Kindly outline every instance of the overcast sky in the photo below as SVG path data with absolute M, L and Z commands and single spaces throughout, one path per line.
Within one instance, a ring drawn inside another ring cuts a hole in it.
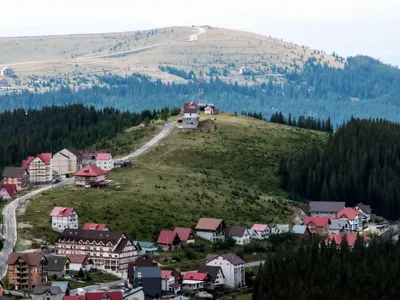
M 199 1 L 179 0 L 73 0 L 66 1 L 53 0 L 1 0 L 2 15 L 0 21 L 0 36 L 14 36 L 60 34 L 120 31 L 146 29 L 169 26 L 190 26 L 194 24 L 205 24 L 213 26 L 250 31 L 279 38 L 330 52 L 335 51 L 343 56 L 366 54 L 380 59 L 384 62 L 400 66 L 400 39 L 398 33 L 400 29 L 400 0 L 394 0 L 273 0 L 203 0 Z

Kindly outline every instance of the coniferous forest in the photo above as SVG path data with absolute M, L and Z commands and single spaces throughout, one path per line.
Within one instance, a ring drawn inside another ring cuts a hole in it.
M 76 104 L 59 107 L 45 107 L 41 110 L 30 110 L 26 111 L 22 109 L 12 111 L 7 111 L 0 114 L 0 130 L 2 138 L 2 142 L 0 146 L 0 173 L 4 167 L 13 165 L 20 166 L 23 159 L 30 155 L 35 155 L 42 152 L 48 152 L 55 153 L 65 147 L 83 148 L 91 146 L 103 138 L 110 138 L 127 128 L 141 124 L 143 121 L 161 117 L 166 114 L 175 113 L 180 112 L 175 110 L 164 109 L 160 111 L 153 111 L 145 110 L 140 113 L 122 112 L 113 108 L 105 108 L 101 110 L 97 110 L 93 107 L 87 108 L 80 104 Z
M 366 248 L 361 238 L 358 238 L 352 250 L 348 248 L 347 242 L 344 238 L 338 251 L 338 245 L 333 243 L 327 247 L 322 241 L 320 250 L 317 242 L 310 245 L 305 244 L 296 251 L 291 252 L 287 251 L 278 252 L 268 257 L 255 279 L 253 291 L 253 300 L 286 300 L 290 299 L 297 300 L 338 300 L 354 300 L 399 299 L 400 291 L 400 243 L 394 244 L 390 242 L 373 239 Z
M 282 111 L 297 118 L 301 115 L 326 120 L 329 116 L 333 125 L 341 124 L 354 116 L 362 118 L 383 118 L 394 121 L 400 121 L 400 104 L 398 100 L 400 93 L 400 70 L 368 57 L 359 56 L 348 59 L 344 68 L 335 69 L 311 59 L 301 67 L 297 66 L 292 70 L 276 68 L 271 76 L 266 75 L 267 83 L 260 83 L 256 80 L 247 85 L 240 85 L 236 82 L 225 82 L 216 77 L 211 77 L 204 86 L 205 100 L 209 103 L 214 103 L 219 109 L 230 112 L 259 112 L 266 116 Z M 113 107 L 121 110 L 138 111 L 149 109 L 160 109 L 164 107 L 181 106 L 183 102 L 197 99 L 198 85 L 197 80 L 192 74 L 172 68 L 160 67 L 172 73 L 190 80 L 186 83 L 167 83 L 139 74 L 126 77 L 107 75 L 97 77 L 97 84 L 90 88 L 81 88 L 77 91 L 73 91 L 65 85 L 57 86 L 57 89 L 41 94 L 26 92 L 0 96 L 0 111 L 22 108 L 27 109 L 39 109 L 44 106 L 61 105 L 80 103 L 98 108 Z M 275 76 L 277 73 L 284 76 Z
M 362 120 L 353 118 L 339 129 L 335 134 L 331 135 L 323 149 L 316 148 L 300 153 L 286 162 L 281 160 L 280 171 L 282 178 L 282 186 L 293 194 L 314 201 L 345 201 L 348 206 L 352 206 L 360 202 L 370 205 L 377 215 L 394 220 L 400 218 L 400 124 L 382 120 Z

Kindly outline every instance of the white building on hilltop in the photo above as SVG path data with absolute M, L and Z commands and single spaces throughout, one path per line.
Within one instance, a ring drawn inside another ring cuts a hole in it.
M 182 128 L 187 129 L 193 129 L 198 127 L 199 119 L 199 106 L 196 102 L 192 101 L 184 103 L 184 114 L 182 120 Z
M 78 227 L 78 214 L 75 210 L 74 208 L 68 207 L 58 207 L 58 206 L 54 208 L 50 214 L 50 216 L 52 219 L 52 229 L 57 232 L 62 232 L 66 229 L 77 229 Z

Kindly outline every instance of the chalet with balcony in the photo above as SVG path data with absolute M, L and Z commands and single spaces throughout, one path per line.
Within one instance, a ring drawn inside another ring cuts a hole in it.
M 15 184 L 0 184 L 0 199 L 6 200 L 10 200 L 14 198 L 17 192 L 17 189 Z
M 70 207 L 57 207 L 59 206 L 55 207 L 54 208 L 50 214 L 52 225 L 52 229 L 57 232 L 62 232 L 66 229 L 77 229 L 78 227 L 78 218 L 79 216 L 75 209 Z
M 194 243 L 195 241 L 195 239 L 193 231 L 191 228 L 176 227 L 174 230 L 178 235 L 180 239 L 183 244 L 190 243 Z
M 98 153 L 96 156 L 96 166 L 101 169 L 105 171 L 109 171 L 114 168 L 114 162 L 111 153 Z
M 17 191 L 25 190 L 28 186 L 29 176 L 27 169 L 21 167 L 17 168 L 11 167 L 6 167 L 3 172 L 2 177 L 3 175 L 3 183 L 6 184 L 15 184 L 16 186 Z
M 16 253 L 14 252 L 9 255 L 7 260 L 8 270 L 9 283 L 10 289 L 14 290 L 32 292 L 36 286 L 41 284 L 47 281 L 47 261 L 44 255 L 39 253 Z
M 323 236 L 328 234 L 328 230 L 330 222 L 330 218 L 328 217 L 306 217 L 304 223 L 305 226 L 307 226 L 312 234 L 317 235 Z
M 108 173 L 95 165 L 90 164 L 77 172 L 76 171 L 74 175 L 75 177 L 75 185 L 78 187 L 105 187 L 109 185 L 108 181 L 106 181 L 106 174 Z
M 196 235 L 208 240 L 214 242 L 225 239 L 225 232 L 226 226 L 223 220 L 222 219 L 208 218 L 200 218 L 195 228 Z
M 34 157 L 35 156 L 30 156 L 22 162 L 22 167 L 26 169 L 29 174 L 29 185 L 40 185 L 47 184 L 51 183 L 53 179 L 52 158 L 52 153 L 42 153 Z
M 161 230 L 157 242 L 158 245 L 161 246 L 164 251 L 171 251 L 180 250 L 181 248 L 182 243 L 180 239 L 178 234 L 174 231 L 166 230 Z

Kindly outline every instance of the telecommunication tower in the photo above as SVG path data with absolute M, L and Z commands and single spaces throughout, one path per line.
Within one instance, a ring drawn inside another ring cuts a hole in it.
M 204 97 L 204 76 L 202 71 L 200 71 L 199 76 L 199 81 L 198 88 L 199 86 L 198 99 L 198 104 L 203 103 Z

